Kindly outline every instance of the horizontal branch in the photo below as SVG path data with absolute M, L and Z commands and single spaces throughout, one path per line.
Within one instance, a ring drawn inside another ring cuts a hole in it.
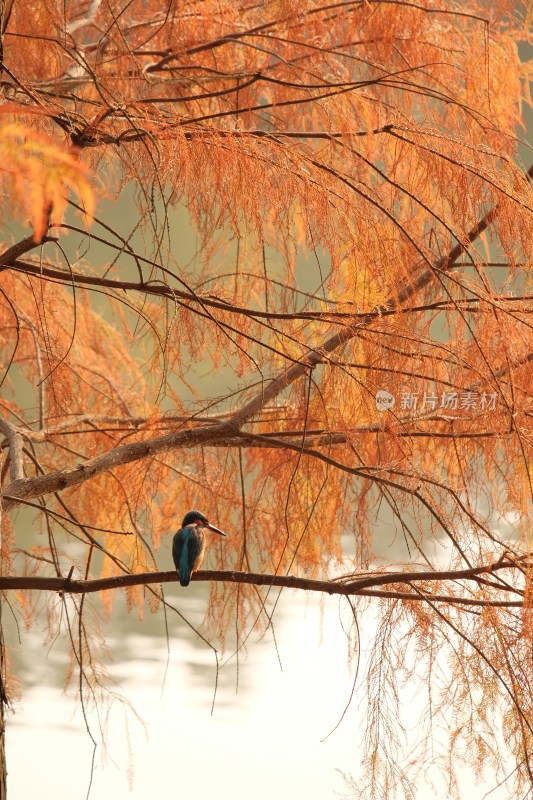
M 514 561 L 501 560 L 495 563 L 472 569 L 440 572 L 380 572 L 373 575 L 366 573 L 358 579 L 346 581 L 317 580 L 287 575 L 277 575 L 230 571 L 203 570 L 193 574 L 191 581 L 211 581 L 281 587 L 322 593 L 332 595 L 392 598 L 418 602 L 428 600 L 461 605 L 518 608 L 523 606 L 523 601 L 482 599 L 464 596 L 432 594 L 417 586 L 417 593 L 397 590 L 377 590 L 379 586 L 397 586 L 403 584 L 435 583 L 444 581 L 475 580 L 483 574 L 491 574 L 500 569 L 509 569 L 517 566 Z M 175 583 L 179 580 L 176 571 L 170 571 L 130 574 L 90 580 L 75 580 L 57 577 L 21 576 L 0 577 L 0 591 L 18 590 L 49 591 L 64 594 L 83 594 L 152 584 Z M 508 590 L 508 586 L 502 586 L 502 591 Z M 516 594 L 523 594 L 515 588 Z M 492 584 L 494 590 L 500 588 Z
M 311 311 L 279 312 L 235 305 L 213 294 L 200 294 L 149 281 L 145 282 L 118 280 L 60 269 L 41 262 L 37 264 L 17 259 L 8 263 L 6 255 L 0 255 L 0 269 L 8 269 L 37 278 L 61 283 L 70 286 L 105 288 L 117 292 L 131 292 L 160 297 L 175 303 L 187 304 L 191 303 L 256 320 L 305 321 L 354 322 L 361 320 L 366 322 L 399 315 L 406 316 L 429 311 L 443 311 L 459 308 L 466 308 L 471 312 L 483 310 L 479 308 L 483 302 L 493 308 L 502 308 L 533 299 L 530 295 L 515 297 L 502 296 L 495 299 L 487 296 L 483 298 L 477 297 L 451 301 L 442 300 L 413 306 L 387 307 L 365 311 L 342 311 L 333 309 L 324 311 L 315 310 Z M 520 313 L 533 313 L 533 308 L 519 308 Z M 150 262 L 137 256 L 140 261 Z
M 216 447 L 253 448 L 271 448 L 284 449 L 319 448 L 352 443 L 354 435 L 373 434 L 392 434 L 399 437 L 407 438 L 454 439 L 506 438 L 510 436 L 509 430 L 496 430 L 470 431 L 458 433 L 452 432 L 441 432 L 406 429 L 406 425 L 413 421 L 400 419 L 395 427 L 375 424 L 350 428 L 346 432 L 308 431 L 290 431 L 268 432 L 260 434 L 241 433 L 235 436 L 217 440 L 211 444 Z M 441 417 L 439 421 L 453 423 L 461 418 L 451 417 L 447 419 Z M 400 430 L 400 424 L 404 429 Z

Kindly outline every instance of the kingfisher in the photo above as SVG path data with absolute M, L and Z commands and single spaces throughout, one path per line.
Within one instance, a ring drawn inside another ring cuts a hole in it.
M 179 574 L 180 584 L 185 587 L 189 585 L 191 575 L 198 570 L 203 560 L 205 549 L 205 529 L 211 530 L 223 536 L 227 536 L 224 532 L 208 522 L 207 516 L 198 511 L 194 510 L 187 513 L 183 519 L 182 526 L 173 537 L 172 554 L 175 566 Z

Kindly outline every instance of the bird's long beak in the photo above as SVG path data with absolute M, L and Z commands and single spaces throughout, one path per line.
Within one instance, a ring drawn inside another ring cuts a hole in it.
M 206 526 L 207 527 L 211 530 L 219 534 L 219 535 L 226 536 L 226 532 L 225 534 L 224 532 L 213 525 L 208 523 Z

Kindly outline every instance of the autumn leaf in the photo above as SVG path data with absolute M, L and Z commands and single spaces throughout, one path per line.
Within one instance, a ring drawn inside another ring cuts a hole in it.
M 68 192 L 72 191 L 77 194 L 84 209 L 86 221 L 91 219 L 94 209 L 94 195 L 89 179 L 89 171 L 80 160 L 74 148 L 65 149 L 50 138 L 14 121 L 0 129 L 0 182 L 6 185 L 11 197 L 29 217 L 33 227 L 35 242 L 41 241 L 47 230 L 49 224 L 59 225 L 68 203 Z

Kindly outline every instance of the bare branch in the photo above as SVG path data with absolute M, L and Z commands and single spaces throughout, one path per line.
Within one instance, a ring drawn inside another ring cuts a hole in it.
M 193 574 L 191 581 L 211 581 L 281 587 L 323 593 L 331 595 L 354 596 L 393 597 L 404 600 L 418 602 L 426 600 L 462 605 L 518 608 L 523 607 L 523 601 L 500 600 L 495 597 L 480 598 L 461 594 L 431 594 L 428 588 L 432 583 L 441 583 L 446 581 L 471 580 L 475 582 L 478 577 L 487 574 L 493 574 L 499 570 L 516 568 L 516 562 L 503 559 L 487 566 L 465 570 L 453 570 L 438 572 L 416 571 L 367 574 L 359 580 L 353 580 L 353 574 L 347 580 L 323 581 L 287 575 L 273 575 L 234 571 L 201 570 Z M 178 581 L 175 571 L 129 574 L 93 580 L 73 580 L 70 576 L 65 578 L 53 578 L 34 576 L 14 576 L 0 577 L 0 591 L 21 590 L 34 590 L 58 592 L 65 594 L 84 594 L 143 585 L 174 583 Z M 398 587 L 403 584 L 416 586 L 418 590 L 411 592 L 397 590 L 385 592 L 378 591 L 372 588 L 387 585 Z M 491 584 L 492 589 L 502 589 Z
M 21 258 L 23 255 L 47 242 L 56 241 L 54 237 L 45 236 L 42 240 L 38 241 L 33 237 L 27 237 L 13 245 L 1 254 L 0 255 L 0 271 L 4 268 L 13 266 L 17 260 Z

